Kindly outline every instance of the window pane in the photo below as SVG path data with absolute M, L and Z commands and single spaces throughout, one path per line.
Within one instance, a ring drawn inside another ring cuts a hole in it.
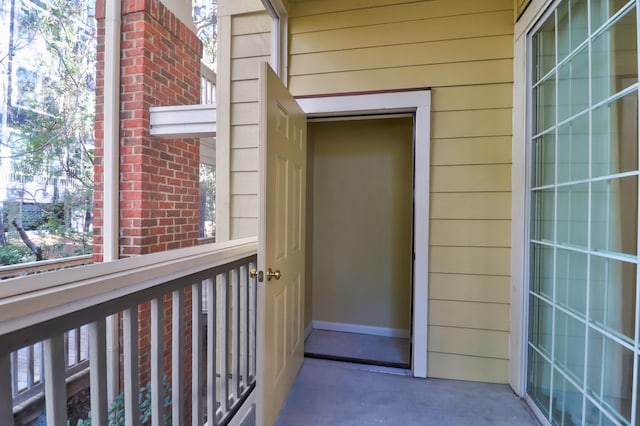
M 532 155 L 533 171 L 534 173 L 532 182 L 534 187 L 536 187 L 553 184 L 555 180 L 554 178 L 555 172 L 555 133 L 548 133 L 533 140 Z
M 571 310 L 582 317 L 586 316 L 587 265 L 587 254 L 563 249 L 557 249 L 556 258 L 556 292 L 555 296 L 558 303 Z
M 590 303 L 589 312 L 590 320 L 599 326 L 629 341 L 633 341 L 635 325 L 636 275 L 637 268 L 635 264 L 595 256 L 591 256 L 590 263 Z
M 593 249 L 598 250 L 627 254 L 635 256 L 637 252 L 638 190 L 638 176 L 632 176 L 623 178 L 592 182 L 592 216 L 591 221 L 592 239 L 591 244 Z
M 613 27 L 608 29 L 602 34 L 595 38 L 592 43 L 592 78 L 591 85 L 593 93 L 592 95 L 594 104 L 603 100 L 636 82 L 638 78 L 637 59 L 636 13 L 635 9 L 631 9 L 624 17 L 616 22 Z
M 549 190 L 538 190 L 532 193 L 532 239 L 540 241 L 547 241 L 552 242 L 554 239 L 553 231 L 554 233 L 554 189 Z
M 586 400 L 585 415 L 585 422 L 587 425 L 610 426 L 618 426 L 612 421 L 611 421 L 607 415 L 599 411 L 599 409 L 594 405 L 593 405 L 589 399 Z
M 563 2 L 559 5 L 557 10 L 558 20 L 558 61 L 560 61 L 570 54 L 576 47 L 586 39 L 588 34 L 587 15 L 587 3 L 582 0 L 571 0 Z
M 533 38 L 533 44 L 535 63 L 534 67 L 535 71 L 534 80 L 537 82 L 555 66 L 555 23 L 552 15 Z
M 560 244 L 587 248 L 588 228 L 588 184 L 579 184 L 560 187 L 557 190 L 557 212 L 558 216 L 557 223 L 557 239 Z
M 552 424 L 557 425 L 582 425 L 582 410 L 583 400 L 582 393 L 563 377 L 555 367 L 553 373 L 553 393 L 554 409 L 552 413 Z
M 589 130 L 588 114 L 585 114 L 558 128 L 558 183 L 570 181 L 581 180 L 588 178 L 589 172 L 589 138 L 588 134 Z
M 550 364 L 539 354 L 533 349 L 529 347 L 528 358 L 528 373 L 527 392 L 545 416 L 548 417 L 550 405 L 551 369 Z
M 594 110 L 592 114 L 592 175 L 596 177 L 636 170 L 638 169 L 638 124 L 637 91 L 626 96 Z
M 631 419 L 631 401 L 633 377 L 633 353 L 590 327 L 588 337 L 587 392 L 593 396 L 608 411 L 618 418 L 622 418 L 628 423 Z
M 625 4 L 629 3 L 629 0 L 591 0 L 591 27 L 593 32 L 608 20 L 612 16 L 620 10 Z
M 531 282 L 530 289 L 534 292 L 552 299 L 553 295 L 553 250 L 552 248 L 536 244 L 532 244 L 531 249 L 531 257 L 532 261 L 531 266 Z
M 585 350 L 585 324 L 566 314 L 560 310 L 556 309 L 555 318 L 554 349 L 554 362 L 559 366 L 580 385 L 583 383 Z
M 555 93 L 555 80 L 552 75 L 551 77 L 543 82 L 533 90 L 533 95 L 535 104 L 536 116 L 534 127 L 537 134 L 549 128 L 555 124 L 555 112 L 556 108 Z
M 588 108 L 589 103 L 588 52 L 585 47 L 578 53 L 560 67 L 558 71 L 558 121 L 562 121 Z
M 543 353 L 551 358 L 552 342 L 552 326 L 553 322 L 552 314 L 553 310 L 549 304 L 537 297 L 530 297 L 530 316 L 536 320 L 531 322 L 530 321 L 529 334 L 529 339 L 532 345 L 539 349 Z

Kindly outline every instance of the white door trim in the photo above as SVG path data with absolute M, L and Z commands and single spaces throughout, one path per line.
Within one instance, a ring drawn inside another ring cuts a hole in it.
M 430 116 L 431 94 L 429 89 L 378 93 L 370 93 L 299 98 L 297 101 L 309 118 L 320 117 L 337 117 L 370 115 L 391 114 L 407 112 L 415 114 L 414 129 L 415 140 L 414 147 L 414 237 L 413 306 L 413 329 L 412 372 L 415 377 L 427 378 L 428 289 L 429 230 L 430 162 Z

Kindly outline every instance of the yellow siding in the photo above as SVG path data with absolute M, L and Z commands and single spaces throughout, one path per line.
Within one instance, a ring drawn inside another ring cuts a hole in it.
M 259 64 L 270 59 L 271 28 L 271 19 L 266 11 L 235 14 L 231 18 L 231 41 L 230 58 L 231 80 L 230 93 L 231 109 L 230 147 L 230 238 L 239 238 L 257 235 L 258 147 L 258 128 L 257 124 L 259 119 L 258 102 L 259 84 L 258 80 Z
M 513 62 L 513 0 L 437 0 L 417 2 L 409 0 L 320 0 L 290 3 L 290 32 L 289 87 L 294 95 L 302 95 L 428 87 L 432 88 L 431 140 L 430 277 L 428 374 L 433 377 L 500 382 L 507 382 L 509 307 L 511 191 L 511 138 Z M 246 99 L 250 99 L 250 88 L 238 86 L 235 90 Z

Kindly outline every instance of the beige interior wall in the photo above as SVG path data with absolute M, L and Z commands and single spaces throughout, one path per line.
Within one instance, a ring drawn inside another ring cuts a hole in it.
M 411 117 L 378 120 L 365 120 L 318 122 L 309 124 L 308 138 L 312 161 L 311 187 L 308 196 L 312 200 L 311 235 L 307 248 L 311 253 L 311 288 L 307 287 L 307 293 L 312 295 L 312 320 L 406 330 L 410 330 L 410 321 L 412 230 L 412 154 L 413 122 Z
M 431 142 L 431 175 L 428 376 L 496 382 L 508 382 L 508 368 L 511 190 L 511 162 L 513 55 L 513 0 L 437 0 L 417 2 L 409 0 L 324 0 L 318 1 L 290 2 L 290 26 L 289 88 L 294 95 L 320 94 L 427 87 L 432 87 Z

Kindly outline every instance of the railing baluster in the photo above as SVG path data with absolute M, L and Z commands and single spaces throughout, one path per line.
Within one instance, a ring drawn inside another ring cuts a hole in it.
M 242 332 L 241 350 L 242 358 L 241 368 L 240 372 L 242 381 L 242 390 L 245 391 L 249 386 L 249 351 L 249 305 L 248 301 L 249 295 L 249 286 L 247 269 L 247 265 L 243 265 L 240 269 L 241 299 L 241 323 L 240 327 Z
M 202 296 L 202 288 L 201 283 L 192 284 L 192 364 L 192 426 L 200 425 L 204 423 L 203 409 L 202 404 L 202 391 L 203 387 L 202 372 Z
M 251 364 L 251 381 L 255 380 L 256 376 L 257 361 L 256 358 L 256 348 L 257 342 L 256 338 L 257 322 L 257 314 L 256 310 L 257 306 L 257 279 L 253 278 L 250 282 L 252 288 L 251 289 L 250 311 L 251 316 L 250 335 L 251 340 L 250 344 Z M 250 268 L 256 268 L 256 263 L 251 263 Z
M 241 394 L 239 377 L 240 371 L 240 288 L 240 273 L 238 269 L 235 269 L 231 271 L 232 308 L 231 306 L 232 317 L 231 334 L 232 332 L 231 369 L 232 378 L 231 383 L 231 393 L 233 397 L 233 405 L 239 399 Z
M 172 425 L 181 426 L 184 421 L 184 352 L 183 345 L 184 323 L 184 318 L 183 289 L 173 291 L 172 304 Z
M 13 396 L 17 396 L 19 391 L 18 378 L 18 351 L 15 351 L 10 354 L 10 363 L 12 382 L 12 388 Z
M 65 347 L 64 342 L 64 334 L 60 334 L 51 337 L 44 341 L 44 352 L 45 376 L 44 380 L 45 394 L 46 419 L 48 425 L 65 425 L 67 420 L 66 399 L 65 370 L 64 365 L 65 361 L 64 352 Z
M 34 345 L 29 345 L 27 348 L 27 388 L 33 387 L 34 383 Z
M 90 386 L 91 408 L 91 424 L 97 426 L 107 426 L 108 422 L 107 389 L 106 376 L 107 372 L 106 355 L 106 323 L 104 317 L 90 324 L 88 328 L 89 333 L 90 357 Z
M 75 352 L 75 364 L 79 364 L 81 362 L 80 347 L 80 336 L 81 330 L 79 327 L 75 329 L 74 341 L 73 344 L 74 344 L 73 348 Z
M 123 339 L 124 346 L 123 350 L 124 358 L 124 391 L 125 413 L 125 424 L 132 425 L 139 423 L 140 414 L 138 396 L 139 381 L 138 374 L 138 306 L 136 305 L 123 311 L 123 330 L 124 334 Z
M 13 357 L 13 353 L 9 354 L 0 355 L 0 424 L 10 426 L 14 426 L 13 407 L 12 383 L 17 381 L 12 380 L 12 369 L 13 371 L 11 359 Z
M 151 418 L 152 426 L 162 426 L 165 424 L 164 413 L 164 392 L 163 381 L 164 359 L 164 314 L 163 297 L 152 299 L 150 304 L 151 326 L 151 347 L 150 351 L 151 373 Z
M 67 369 L 69 366 L 69 333 L 68 331 L 64 333 L 64 369 Z
M 215 279 L 210 278 L 204 281 L 207 291 L 207 361 L 207 424 L 210 426 L 217 424 L 216 389 L 216 340 L 217 336 L 216 329 L 216 299 L 217 297 L 215 285 Z
M 219 275 L 220 282 L 219 286 L 220 294 L 220 300 L 222 303 L 222 308 L 220 314 L 220 321 L 219 325 L 220 335 L 220 346 L 219 350 L 220 356 L 220 404 L 221 416 L 224 417 L 228 410 L 228 335 L 228 316 L 229 312 L 228 307 L 228 285 L 229 281 L 228 276 L 228 272 L 224 272 Z

